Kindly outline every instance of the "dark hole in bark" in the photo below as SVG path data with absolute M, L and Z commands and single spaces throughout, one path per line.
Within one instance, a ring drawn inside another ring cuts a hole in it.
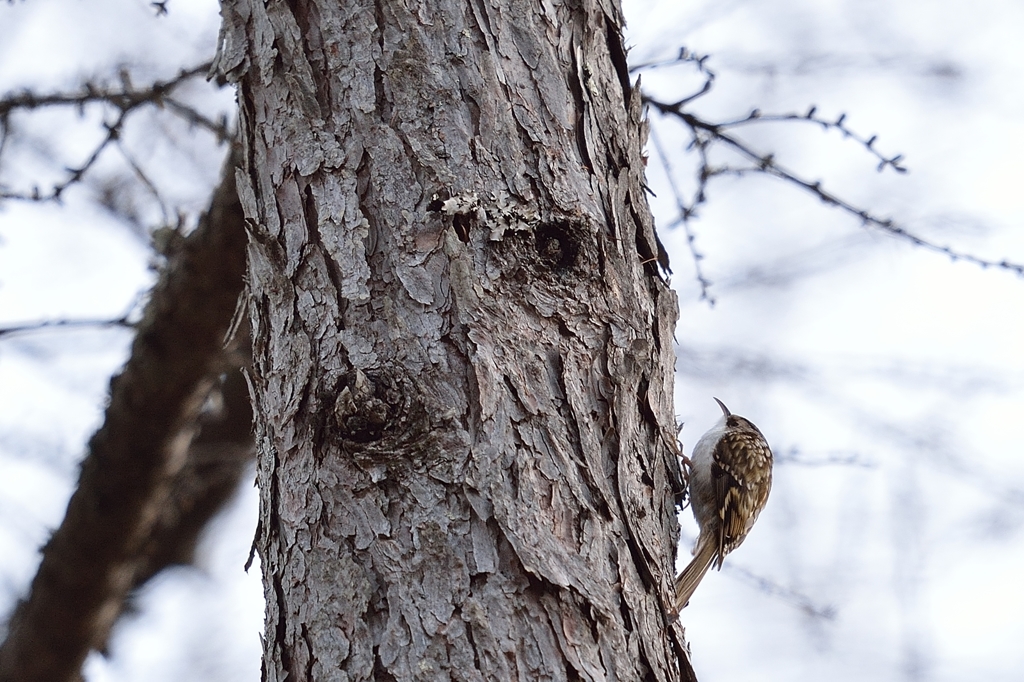
M 569 223 L 562 221 L 542 223 L 535 229 L 536 248 L 542 262 L 553 270 L 565 270 L 575 266 L 579 250 L 578 240 Z
M 458 237 L 463 243 L 469 243 L 469 230 L 471 219 L 469 216 L 462 214 L 454 214 L 452 223 Z

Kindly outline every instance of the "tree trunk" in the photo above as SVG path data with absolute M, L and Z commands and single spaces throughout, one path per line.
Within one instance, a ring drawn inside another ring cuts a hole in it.
M 692 678 L 681 630 L 673 624 L 671 583 L 677 534 L 675 501 L 681 487 L 672 404 L 672 338 L 677 306 L 658 269 L 668 265 L 655 236 L 644 192 L 640 96 L 630 85 L 620 33 L 621 13 L 613 1 L 340 2 L 226 0 L 218 71 L 238 84 L 246 167 L 237 177 L 250 235 L 249 262 L 261 517 L 258 541 L 267 599 L 264 680 L 675 680 Z

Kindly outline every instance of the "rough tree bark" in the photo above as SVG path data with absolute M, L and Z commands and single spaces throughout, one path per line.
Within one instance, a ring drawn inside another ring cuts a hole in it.
M 681 630 L 672 624 L 671 587 L 677 532 L 675 502 L 680 486 L 671 397 L 676 299 L 658 272 L 667 262 L 655 236 L 644 192 L 640 96 L 630 85 L 620 33 L 622 18 L 615 0 L 424 2 L 226 0 L 217 69 L 239 87 L 245 165 L 237 179 L 248 226 L 258 472 L 262 503 L 258 543 L 267 599 L 264 680 L 675 680 L 692 678 Z

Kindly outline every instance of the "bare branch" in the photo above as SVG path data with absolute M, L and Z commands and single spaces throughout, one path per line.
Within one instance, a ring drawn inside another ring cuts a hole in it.
M 873 228 L 922 248 L 946 255 L 953 261 L 965 261 L 984 268 L 999 268 L 1024 277 L 1024 265 L 1004 259 L 999 260 L 987 259 L 934 242 L 909 231 L 890 218 L 879 217 L 825 189 L 820 181 L 810 181 L 779 164 L 771 153 L 761 153 L 731 133 L 737 129 L 755 124 L 778 122 L 811 122 L 825 130 L 837 130 L 845 137 L 856 142 L 879 161 L 877 169 L 880 173 L 888 167 L 901 174 L 907 172 L 901 153 L 887 156 L 876 149 L 877 135 L 862 136 L 847 126 L 845 113 L 832 121 L 818 115 L 816 106 L 812 106 L 804 113 L 764 114 L 755 108 L 742 118 L 720 122 L 709 122 L 686 110 L 688 104 L 710 92 L 716 75 L 707 66 L 707 56 L 698 55 L 683 48 L 675 59 L 638 65 L 633 70 L 660 68 L 682 64 L 691 64 L 704 78 L 703 86 L 693 94 L 672 102 L 664 102 L 645 94 L 643 101 L 661 114 L 681 121 L 690 131 L 690 141 L 687 150 L 699 154 L 697 185 L 692 201 L 687 202 L 674 180 L 670 156 L 653 128 L 651 134 L 652 144 L 665 170 L 677 205 L 678 217 L 671 225 L 682 225 L 686 231 L 687 241 L 695 266 L 697 280 L 701 290 L 700 299 L 715 304 L 709 292 L 710 282 L 704 274 L 701 263 L 704 257 L 695 247 L 695 235 L 689 222 L 705 199 L 707 183 L 713 177 L 726 175 L 739 176 L 756 173 L 773 176 L 813 194 L 824 203 L 858 218 L 865 227 Z M 750 162 L 749 166 L 711 166 L 709 150 L 715 143 L 724 145 Z
M 696 208 L 706 200 L 705 189 L 707 178 L 706 174 L 701 174 L 697 190 L 692 201 L 687 203 L 681 190 L 676 183 L 671 163 L 655 129 L 651 127 L 650 139 L 662 165 L 665 169 L 670 188 L 675 199 L 679 216 L 675 224 L 682 225 L 687 238 L 687 243 L 694 264 L 696 278 L 701 289 L 700 300 L 706 300 L 712 307 L 716 301 L 709 293 L 711 282 L 704 274 L 701 263 L 704 256 L 697 250 L 696 237 L 690 226 L 690 217 L 696 217 Z M 697 146 L 702 158 L 706 165 L 705 149 L 701 146 Z
M 134 327 L 126 315 L 116 319 L 60 319 L 35 322 L 21 323 L 0 327 L 0 337 L 31 333 L 51 330 L 90 327 L 123 327 L 130 328 Z
M 681 107 L 694 101 L 711 91 L 716 77 L 715 73 L 708 68 L 707 63 L 710 55 L 701 55 L 690 51 L 685 47 L 681 47 L 678 56 L 672 59 L 637 65 L 630 69 L 631 73 L 644 70 L 649 70 L 684 64 L 692 64 L 704 77 L 704 83 L 698 91 L 676 102 L 675 107 Z
M 99 86 L 90 82 L 85 83 L 81 92 L 75 93 L 64 93 L 60 92 L 43 95 L 39 95 L 29 91 L 0 98 L 0 117 L 5 116 L 10 112 L 17 109 L 35 109 L 51 106 L 82 105 L 99 102 L 111 104 L 121 111 L 129 111 L 145 104 L 156 103 L 182 83 L 197 76 L 204 76 L 210 69 L 212 62 L 206 62 L 197 66 L 180 71 L 175 77 L 162 81 L 157 81 L 144 88 L 136 89 L 122 77 L 122 87 Z
M 93 167 L 107 147 L 118 141 L 126 121 L 131 114 L 145 106 L 162 107 L 192 124 L 210 131 L 222 143 L 231 139 L 232 133 L 226 121 L 217 122 L 210 119 L 194 108 L 171 97 L 171 93 L 185 82 L 209 72 L 211 61 L 179 72 L 174 78 L 154 82 L 140 89 L 133 86 L 128 71 L 122 71 L 120 86 L 97 85 L 91 82 L 85 83 L 80 91 L 70 93 L 60 92 L 41 95 L 28 91 L 0 98 L 0 153 L 4 148 L 10 134 L 10 114 L 21 109 L 27 111 L 56 106 L 85 108 L 94 105 L 112 107 L 116 112 L 113 122 L 104 123 L 106 133 L 100 143 L 95 146 L 87 159 L 76 167 L 66 168 L 67 177 L 45 192 L 34 186 L 30 192 L 11 190 L 0 186 L 0 200 L 51 201 L 59 200 L 66 189 L 79 181 Z M 132 168 L 139 174 L 138 166 Z
M 846 124 L 846 114 L 841 114 L 835 121 L 824 119 L 817 115 L 817 106 L 812 106 L 803 114 L 792 113 L 778 114 L 764 114 L 755 108 L 744 118 L 714 124 L 720 130 L 733 129 L 756 123 L 785 122 L 809 122 L 817 124 L 827 131 L 832 129 L 840 131 L 844 137 L 856 141 L 879 160 L 878 171 L 883 172 L 887 166 L 902 174 L 908 172 L 907 168 L 901 164 L 903 160 L 902 154 L 898 154 L 888 157 L 880 153 L 874 146 L 878 135 L 864 137 L 849 128 Z

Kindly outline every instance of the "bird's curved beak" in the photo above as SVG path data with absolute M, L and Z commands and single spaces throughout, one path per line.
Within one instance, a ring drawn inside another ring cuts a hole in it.
M 712 398 L 717 402 L 726 417 L 731 416 L 731 413 L 724 403 L 716 397 Z

